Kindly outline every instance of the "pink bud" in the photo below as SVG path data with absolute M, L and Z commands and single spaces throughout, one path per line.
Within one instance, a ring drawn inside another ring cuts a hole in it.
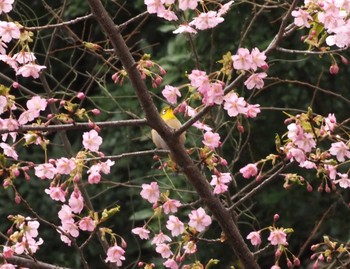
M 94 128 L 95 131 L 100 132 L 100 130 L 101 130 L 99 126 L 95 125 Z
M 274 216 L 274 222 L 278 221 L 279 220 L 279 216 L 280 215 L 276 214 Z
M 312 192 L 313 190 L 313 186 L 312 188 L 311 184 L 307 183 L 307 190 L 308 192 Z
M 240 133 L 244 133 L 244 131 L 245 131 L 243 126 L 238 122 L 237 127 L 237 128 Z
M 121 242 L 121 247 L 125 249 L 127 246 L 127 244 L 125 240 L 123 238 Z
M 53 118 L 53 114 L 48 114 L 47 118 L 48 116 L 48 120 L 49 119 Z
M 15 89 L 19 88 L 20 84 L 17 82 L 13 82 L 12 87 Z
M 221 165 L 226 166 L 228 165 L 227 161 L 224 159 L 222 158 L 220 159 Z
M 340 58 L 341 56 L 341 60 L 343 64 L 348 65 L 349 63 L 348 59 L 345 57 L 341 55 Z
M 165 74 L 166 76 L 166 72 L 165 69 L 159 66 L 160 74 L 164 76 Z
M 300 266 L 300 262 L 299 258 L 295 257 L 294 256 L 294 260 L 293 263 L 294 261 L 294 266 Z
M 21 202 L 21 198 L 17 193 L 15 196 L 15 202 L 16 204 L 20 204 Z
M 14 168 L 16 169 L 13 169 L 13 173 L 15 177 L 18 177 L 20 174 L 20 172 L 18 168 Z
M 101 112 L 99 109 L 95 108 L 96 109 L 92 109 L 91 111 L 95 116 L 96 114 L 96 116 L 100 114 Z
M 78 92 L 77 97 L 78 99 L 83 100 L 85 98 L 85 94 L 82 92 Z
M 278 259 L 281 255 L 282 253 L 280 249 L 277 249 L 275 252 L 275 258 Z
M 59 100 L 55 98 L 50 98 L 47 100 L 49 104 L 52 104 L 56 102 L 57 101 Z
M 89 120 L 88 123 L 89 127 L 92 129 L 94 129 L 96 125 L 94 122 Z
M 138 267 L 142 267 L 144 264 L 144 263 L 140 261 L 139 263 L 138 261 Z
M 269 65 L 267 64 L 265 64 L 259 67 L 264 71 L 266 71 L 269 67 Z
M 80 176 L 81 175 L 77 174 L 73 177 L 73 181 L 77 183 L 78 181 L 79 183 L 80 177 Z
M 332 64 L 329 69 L 330 74 L 334 75 L 338 74 L 339 70 L 339 66 L 335 63 L 336 64 Z
M 64 106 L 66 102 L 65 100 L 61 100 L 60 102 L 60 106 Z
M 289 260 L 291 259 L 287 259 L 287 266 L 288 268 L 292 268 L 293 267 L 293 263 Z

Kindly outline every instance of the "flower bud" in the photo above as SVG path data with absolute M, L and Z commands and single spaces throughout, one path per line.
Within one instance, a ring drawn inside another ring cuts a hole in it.
M 91 112 L 96 116 L 100 114 L 101 112 L 99 109 L 95 108 L 96 109 L 92 109 Z
M 339 66 L 335 63 L 336 64 L 332 64 L 329 69 L 330 74 L 334 75 L 338 74 L 339 70 Z
M 274 222 L 278 221 L 279 220 L 279 216 L 280 215 L 276 214 L 274 216 Z
M 12 87 L 15 89 L 19 88 L 20 84 L 17 82 L 13 82 Z
M 78 99 L 83 100 L 85 98 L 85 94 L 82 92 L 78 92 L 76 96 L 77 96 Z
M 340 57 L 343 64 L 348 65 L 349 63 L 348 59 L 345 57 L 341 55 Z

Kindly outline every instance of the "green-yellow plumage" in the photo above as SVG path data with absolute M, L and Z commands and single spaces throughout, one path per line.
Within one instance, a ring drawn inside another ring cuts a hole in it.
M 171 107 L 167 106 L 168 107 L 163 108 L 160 113 L 161 118 L 163 119 L 168 126 L 174 129 L 178 129 L 181 127 L 181 123 L 176 117 L 173 112 L 173 110 Z M 155 130 L 151 130 L 152 139 L 157 148 L 161 149 L 165 149 L 167 150 L 169 149 L 166 143 L 165 142 Z M 179 137 L 180 143 L 184 144 L 185 142 L 185 133 L 182 133 Z

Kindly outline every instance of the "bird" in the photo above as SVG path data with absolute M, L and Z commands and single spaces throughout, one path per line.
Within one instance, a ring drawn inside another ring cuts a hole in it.
M 161 110 L 160 115 L 161 117 L 167 125 L 175 130 L 179 129 L 182 125 L 181 123 L 174 114 L 173 110 L 170 106 L 166 106 Z M 152 129 L 151 134 L 153 142 L 156 146 L 157 148 L 162 149 L 169 150 L 169 148 L 165 141 L 163 140 L 156 130 Z M 179 138 L 180 144 L 184 144 L 186 139 L 185 134 L 185 132 L 184 132 L 180 134 Z

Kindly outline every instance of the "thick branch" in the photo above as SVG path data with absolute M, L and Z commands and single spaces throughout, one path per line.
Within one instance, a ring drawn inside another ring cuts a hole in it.
M 70 268 L 62 267 L 58 266 L 42 262 L 39 261 L 26 258 L 17 256 L 14 256 L 10 258 L 6 258 L 6 261 L 9 263 L 22 267 L 34 269 L 68 269 Z M 4 258 L 2 254 L 0 254 L 0 256 L 2 259 Z
M 99 0 L 88 0 L 93 13 L 101 26 L 110 39 L 117 54 L 125 69 L 126 70 L 138 97 L 140 103 L 145 113 L 148 122 L 161 136 L 167 143 L 176 162 L 182 168 L 184 173 L 192 184 L 203 201 L 213 214 L 220 225 L 227 238 L 229 244 L 243 264 L 245 268 L 256 269 L 259 267 L 241 235 L 229 212 L 223 206 L 218 198 L 214 195 L 208 182 L 194 163 L 187 153 L 185 148 L 179 141 L 176 135 L 171 131 L 160 117 L 146 86 L 139 72 L 136 68 L 136 64 L 118 29 L 108 14 Z

